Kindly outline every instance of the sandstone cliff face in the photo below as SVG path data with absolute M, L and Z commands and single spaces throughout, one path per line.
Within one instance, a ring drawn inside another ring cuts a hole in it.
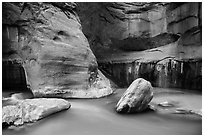
M 202 90 L 202 72 L 201 68 L 202 56 L 202 41 L 201 36 L 202 14 L 202 8 L 201 3 L 139 3 L 113 2 L 111 3 L 79 3 L 79 16 L 81 19 L 84 33 L 88 38 L 90 45 L 98 60 L 99 65 L 103 72 L 112 77 L 115 82 L 122 87 L 128 87 L 131 82 L 140 77 L 150 81 L 155 86 L 170 88 L 169 87 L 196 89 Z
M 158 47 L 167 45 L 175 42 L 179 40 L 179 46 L 175 47 L 181 50 L 182 46 L 187 45 L 185 41 L 187 40 L 192 47 L 190 48 L 193 50 L 201 49 L 201 40 L 200 32 L 201 20 L 201 3 L 139 3 L 114 2 L 110 3 L 79 3 L 79 17 L 81 18 L 83 29 L 83 31 L 87 37 L 96 56 L 99 61 L 105 58 L 107 54 L 109 55 L 114 54 L 118 52 L 133 51 L 139 51 Z M 194 55 L 189 55 L 189 57 L 194 58 Z M 196 42 L 197 47 L 191 45 L 195 45 Z M 199 58 L 201 55 L 199 52 Z M 105 53 L 101 51 L 106 51 Z
M 14 63 L 17 67 L 10 71 L 7 67 L 3 65 L 4 70 L 3 77 L 4 86 L 9 88 L 10 84 L 18 85 L 25 82 L 9 82 L 13 80 L 8 77 L 13 77 L 16 73 L 15 81 L 20 81 L 25 78 L 28 85 L 37 96 L 81 97 L 99 97 L 112 93 L 109 82 L 97 68 L 98 67 L 95 56 L 102 70 L 109 74 L 121 83 L 127 86 L 136 78 L 141 77 L 153 82 L 153 86 L 176 87 L 183 87 L 180 85 L 194 85 L 193 87 L 201 89 L 201 64 L 202 52 L 201 39 L 202 11 L 201 3 L 142 3 L 111 2 L 107 3 L 76 3 L 58 3 L 3 3 L 3 38 L 3 64 L 10 64 Z M 22 75 L 22 67 L 17 66 L 23 66 L 26 75 Z M 182 75 L 183 82 L 179 75 Z
M 3 61 L 11 61 L 21 63 L 25 70 L 27 85 L 30 87 L 36 97 L 62 97 L 66 98 L 71 97 L 89 98 L 105 96 L 112 93 L 109 82 L 97 68 L 97 63 L 95 57 L 90 48 L 88 42 L 81 29 L 81 25 L 78 17 L 75 11 L 76 5 L 75 3 L 3 3 L 3 9 Z
M 167 27 L 165 15 L 165 8 L 163 3 L 129 3 L 121 2 L 122 3 L 113 2 L 111 3 L 94 3 L 90 4 L 86 3 L 79 4 L 80 9 L 83 9 L 79 15 L 82 21 L 82 26 L 86 26 L 83 30 L 86 35 L 87 35 L 90 42 L 93 47 L 94 52 L 97 52 L 96 55 L 98 57 L 100 53 L 98 50 L 101 47 L 112 49 L 112 48 L 126 50 L 142 50 L 158 46 L 151 38 L 153 38 L 158 35 L 161 37 L 166 37 L 158 34 L 166 34 L 166 29 Z M 169 35 L 168 39 L 174 39 L 172 35 Z M 86 7 L 94 10 L 87 10 L 83 7 Z M 169 43 L 168 41 L 162 43 Z M 96 24 L 98 25 L 91 25 Z

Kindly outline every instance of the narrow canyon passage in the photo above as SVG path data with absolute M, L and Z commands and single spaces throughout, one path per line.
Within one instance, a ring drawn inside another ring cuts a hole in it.
M 202 134 L 202 2 L 196 2 L 83 2 L 2 2 L 2 119 L 3 135 L 69 135 L 73 134 L 122 135 L 154 135 L 158 134 L 167 135 L 192 135 Z M 122 110 L 127 114 L 121 114 Z
M 7 129 L 3 130 L 3 135 L 42 135 L 44 134 L 49 135 L 53 134 L 54 135 L 72 135 L 76 134 L 80 135 L 84 134 L 92 134 L 103 135 L 107 134 L 112 135 L 147 134 L 151 135 L 158 134 L 175 135 L 184 134 L 201 134 L 202 130 L 202 121 L 200 117 L 195 115 L 181 114 L 172 114 L 168 112 L 158 112 L 148 111 L 143 113 L 133 114 L 123 114 L 123 115 L 116 113 L 114 108 L 117 102 L 122 94 L 126 89 L 117 89 L 114 94 L 103 98 L 97 99 L 67 99 L 71 104 L 71 109 L 50 116 L 39 121 L 35 123 L 26 124 L 21 127 L 11 127 Z M 179 103 L 180 107 L 197 110 L 201 110 L 201 102 L 202 98 L 200 92 L 181 90 L 177 89 L 172 89 L 154 88 L 155 94 L 154 99 L 150 103 L 156 103 L 166 101 L 174 101 Z

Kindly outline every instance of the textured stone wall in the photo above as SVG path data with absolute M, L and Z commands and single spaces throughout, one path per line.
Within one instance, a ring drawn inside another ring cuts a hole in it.
M 202 11 L 203 10 L 199 9 L 199 4 L 202 4 L 200 3 L 195 3 L 191 2 L 193 3 L 183 3 L 177 7 L 174 7 L 175 3 L 170 4 L 167 8 L 166 11 L 166 21 L 168 25 L 167 26 L 167 30 L 175 34 L 179 33 L 182 34 L 186 32 L 186 31 L 198 26 L 199 26 L 200 15 L 199 15 Z
M 120 63 L 103 63 L 99 64 L 99 66 L 104 72 L 107 75 L 113 79 L 115 83 L 116 83 L 121 87 L 128 87 L 135 79 L 139 78 L 143 78 L 151 82 L 153 86 L 157 87 L 168 88 L 180 88 L 189 89 L 202 90 L 202 60 L 180 60 L 168 59 L 168 61 L 163 62 L 165 63 L 159 62 L 142 62 Z
M 27 84 L 35 94 L 35 96 L 84 97 L 98 97 L 107 95 L 112 93 L 109 82 L 98 69 L 97 61 L 102 66 L 109 63 L 114 64 L 127 64 L 128 67 L 133 62 L 137 62 L 144 64 L 151 62 L 156 62 L 168 58 L 174 59 L 176 61 L 191 63 L 191 59 L 197 62 L 202 59 L 202 39 L 201 35 L 202 15 L 202 7 L 201 3 L 154 3 L 137 2 L 131 3 L 127 2 L 77 3 L 28 3 L 2 3 L 3 12 L 2 29 L 2 38 L 3 42 L 2 46 L 3 60 L 15 62 L 22 65 L 25 71 Z M 138 75 L 131 73 L 131 80 L 127 77 L 126 72 L 130 70 L 124 69 L 125 76 L 118 75 L 126 81 L 126 85 Z M 116 76 L 124 67 L 115 68 L 112 75 Z M 189 69 L 194 74 L 194 69 Z M 194 67 L 199 71 L 199 67 Z M 164 62 L 170 62 L 168 59 Z
M 103 13 L 106 18 L 106 21 L 102 21 L 98 24 L 102 26 L 97 28 L 100 35 L 94 39 L 95 34 L 89 35 L 96 28 L 90 25 L 90 29 L 86 28 L 83 32 L 90 37 L 89 41 L 99 62 L 101 70 L 114 80 L 119 85 L 122 87 L 127 86 L 134 80 L 139 77 L 144 78 L 152 82 L 154 86 L 163 87 L 172 87 L 192 89 L 196 89 L 201 90 L 202 86 L 201 82 L 202 76 L 201 61 L 202 63 L 202 28 L 202 7 L 201 3 L 107 3 L 100 4 L 102 9 L 100 13 L 96 11 L 91 14 L 90 18 L 102 18 L 98 15 L 95 15 Z M 110 13 L 116 16 L 115 18 L 109 17 Z M 87 18 L 85 26 L 89 23 Z M 115 31 L 114 26 L 119 29 Z
M 89 44 L 81 29 L 82 29 L 79 19 L 75 11 L 76 7 L 76 3 L 23 3 L 2 3 L 3 12 L 2 17 L 3 33 L 3 60 L 7 61 L 8 60 L 20 62 L 24 69 L 25 69 L 27 84 L 36 97 L 61 97 L 66 98 L 70 97 L 91 98 L 104 96 L 112 93 L 109 81 L 98 71 L 96 59 L 89 46 Z
M 91 47 L 96 56 L 98 60 L 100 60 L 110 54 L 114 54 L 118 52 L 133 51 L 139 51 L 158 47 L 167 45 L 176 41 L 181 37 L 179 45 L 187 45 L 186 43 L 191 45 L 196 42 L 200 47 L 201 43 L 201 27 L 202 7 L 201 3 L 163 3 L 149 2 L 151 3 L 143 2 L 142 3 L 138 2 L 131 3 L 125 2 L 113 2 L 109 3 L 79 3 L 79 10 L 78 12 L 82 22 L 83 31 L 88 39 Z

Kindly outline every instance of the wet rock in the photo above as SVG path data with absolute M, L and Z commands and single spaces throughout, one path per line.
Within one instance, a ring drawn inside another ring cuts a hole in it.
M 169 56 L 164 57 L 160 60 L 160 54 L 158 49 L 157 52 L 155 51 L 153 56 L 150 54 L 144 51 L 142 54 L 137 52 L 138 53 L 119 54 L 113 56 L 113 58 L 108 58 L 111 60 L 102 60 L 102 62 L 99 61 L 99 66 L 104 72 L 108 73 L 110 78 L 115 80 L 116 83 L 121 87 L 128 87 L 133 81 L 139 77 L 143 78 L 151 82 L 154 87 L 169 88 L 194 89 L 198 90 L 202 90 L 202 63 L 202 59 L 198 57 L 197 59 L 192 59 L 178 60 L 175 58 L 173 58 L 174 54 L 167 55 Z M 163 49 L 161 53 L 161 54 L 165 53 L 163 51 L 175 51 L 178 49 L 174 48 L 175 49 Z M 195 54 L 197 53 L 198 56 L 203 55 L 199 53 L 195 52 L 193 50 L 201 52 L 203 50 L 196 50 L 191 48 Z M 190 48 L 188 51 L 187 55 L 190 55 Z M 151 60 L 155 58 L 157 60 Z M 138 58 L 138 60 L 135 59 Z
M 17 100 L 10 100 L 10 105 L 4 106 L 2 109 L 2 124 L 5 125 L 13 125 L 18 126 L 28 122 L 34 122 L 43 118 L 51 114 L 64 110 L 69 109 L 71 105 L 70 104 L 69 102 L 63 99 L 58 99 L 54 98 L 50 99 L 42 98 L 38 98 L 40 99 L 35 99 Z
M 86 89 L 60 89 L 56 87 L 56 88 L 52 86 L 44 88 L 43 90 L 35 90 L 33 91 L 35 95 L 35 96 L 40 97 L 53 97 L 70 98 L 98 98 L 103 97 L 109 95 L 113 93 L 113 91 L 111 87 L 110 82 L 99 70 L 97 76 L 97 77 L 93 79 L 94 80 L 89 79 L 91 82 Z
M 175 107 L 175 103 L 174 102 L 170 102 L 166 101 L 164 102 L 162 102 L 158 104 L 158 106 L 165 107 Z
M 148 105 L 149 109 L 151 109 L 153 111 L 157 111 L 158 109 L 156 105 L 154 104 L 150 104 Z
M 182 102 L 178 101 L 167 101 L 159 103 L 157 103 L 153 101 L 149 104 L 149 108 L 156 112 L 156 113 L 163 114 L 175 114 L 173 115 L 177 114 L 182 116 L 186 115 L 187 116 L 191 116 L 189 115 L 195 116 L 202 117 L 202 112 L 201 108 L 200 110 L 193 108 L 189 108 L 188 106 L 184 106 Z
M 179 114 L 190 114 L 192 112 L 188 109 L 182 108 L 176 108 L 175 112 L 172 113 Z
M 153 97 L 153 93 L 151 83 L 141 78 L 139 78 L 132 82 L 132 83 L 129 87 L 125 92 L 119 101 L 116 106 L 116 111 L 120 113 L 131 113 L 145 111 L 143 110 L 147 109 L 149 103 L 152 99 Z
M 202 111 L 200 110 L 193 110 L 185 108 L 176 108 L 176 110 L 172 113 L 177 114 L 194 114 L 202 117 Z

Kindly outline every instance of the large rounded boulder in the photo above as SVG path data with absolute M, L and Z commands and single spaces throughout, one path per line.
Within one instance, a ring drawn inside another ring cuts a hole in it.
M 116 106 L 116 111 L 119 113 L 128 113 L 141 112 L 147 109 L 149 102 L 152 100 L 153 96 L 153 89 L 150 82 L 149 82 L 142 78 L 139 78 L 132 82 L 132 83 L 124 93 L 120 100 L 119 101 Z
M 88 40 L 87 40 L 82 31 L 82 27 L 76 11 L 76 4 L 67 2 L 55 3 L 29 3 L 26 2 L 22 3 L 3 3 L 2 23 L 3 27 L 3 59 L 6 61 L 20 62 L 25 71 L 27 85 L 32 91 L 35 97 L 51 97 L 74 98 L 96 98 L 108 95 L 112 93 L 109 82 L 98 69 L 98 65 L 96 59 L 89 46 Z

